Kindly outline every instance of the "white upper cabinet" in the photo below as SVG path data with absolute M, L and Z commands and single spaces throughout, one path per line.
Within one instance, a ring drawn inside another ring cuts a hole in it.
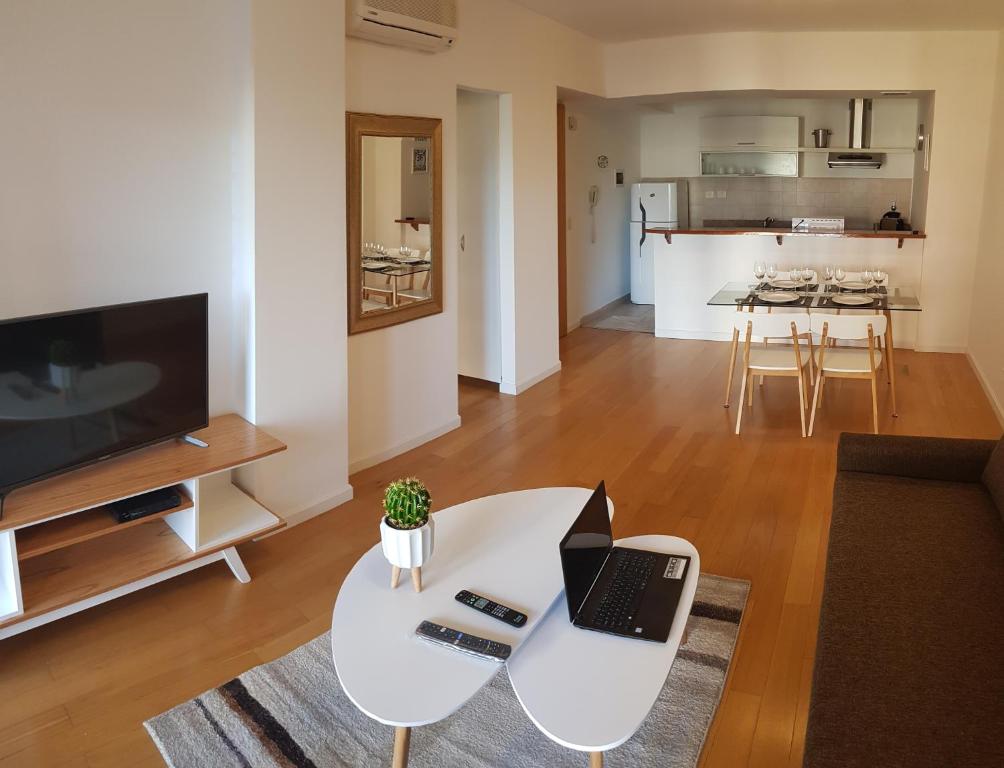
M 712 116 L 700 118 L 700 141 L 702 148 L 794 148 L 799 146 L 799 118 L 783 116 Z

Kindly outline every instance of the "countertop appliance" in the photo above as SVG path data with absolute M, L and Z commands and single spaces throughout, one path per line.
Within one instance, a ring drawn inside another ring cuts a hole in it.
M 688 190 L 686 181 L 645 182 L 633 184 L 631 193 L 630 236 L 631 245 L 630 252 L 631 300 L 635 304 L 654 305 L 654 262 L 655 238 L 645 233 L 646 228 L 680 229 L 686 227 L 688 222 Z

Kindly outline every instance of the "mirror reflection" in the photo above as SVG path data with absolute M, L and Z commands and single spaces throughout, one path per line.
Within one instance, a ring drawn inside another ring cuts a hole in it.
M 361 231 L 360 244 L 362 309 L 363 315 L 383 313 L 416 303 L 429 301 L 432 297 L 432 275 L 434 260 L 431 232 L 433 208 L 432 140 L 424 137 L 367 136 L 362 136 L 361 179 Z

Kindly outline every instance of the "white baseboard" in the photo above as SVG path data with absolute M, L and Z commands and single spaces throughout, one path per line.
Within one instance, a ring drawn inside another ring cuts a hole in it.
M 931 346 L 925 345 L 923 346 L 917 346 L 914 351 L 931 353 L 954 354 L 966 354 L 968 357 L 968 350 L 966 347 L 952 346 L 941 346 L 937 345 Z M 896 348 L 901 347 L 897 339 L 896 342 Z
M 978 379 L 991 405 L 999 424 L 1004 427 L 1004 408 L 998 399 L 982 369 L 970 353 L 966 352 L 966 356 Z
M 658 338 L 667 338 L 689 340 L 722 341 L 726 341 L 731 342 L 732 336 L 731 332 L 707 332 L 671 329 L 665 329 L 655 328 L 655 336 Z
M 405 441 L 383 451 L 350 463 L 349 468 L 349 474 L 351 475 L 399 455 L 432 440 L 461 426 L 461 417 L 457 415 L 442 425 L 430 431 Z
M 502 383 L 500 386 L 500 392 L 504 394 L 517 395 L 522 393 L 544 380 L 560 372 L 562 365 L 559 360 L 555 365 L 534 376 L 517 383 L 514 388 L 512 384 Z
M 346 484 L 343 488 L 334 495 L 308 507 L 298 512 L 284 517 L 288 528 L 297 525 L 345 503 L 351 500 L 354 495 L 354 489 L 350 484 Z

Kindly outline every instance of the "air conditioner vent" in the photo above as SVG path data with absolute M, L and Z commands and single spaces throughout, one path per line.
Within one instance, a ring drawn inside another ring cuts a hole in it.
M 372 8 L 383 11 L 399 14 L 431 23 L 447 27 L 457 27 L 457 8 L 455 0 L 367 0 L 366 4 Z

